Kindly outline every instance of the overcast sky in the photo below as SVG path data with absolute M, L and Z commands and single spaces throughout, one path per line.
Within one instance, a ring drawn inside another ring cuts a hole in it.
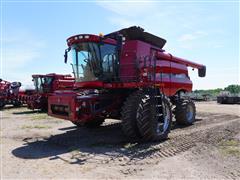
M 141 26 L 147 31 L 164 38 L 168 41 L 164 48 L 173 55 L 207 65 L 207 74 L 206 78 L 197 78 L 197 71 L 191 72 L 191 78 L 193 81 L 194 89 L 207 89 L 211 88 L 224 87 L 230 84 L 239 84 L 240 79 L 239 70 L 239 2 L 235 1 L 207 1 L 203 2 L 195 1 L 172 1 L 168 2 L 146 1 L 142 2 L 136 1 L 104 1 L 92 1 L 90 2 L 70 1 L 15 1 L 6 0 L 2 2 L 1 15 L 1 58 L 1 78 L 11 81 L 20 81 L 25 85 L 32 85 L 31 74 L 44 74 L 53 72 L 57 73 L 68 74 L 72 72 L 70 64 L 63 64 L 63 54 L 66 47 L 66 40 L 69 36 L 82 33 L 105 34 L 123 28 L 134 25 Z

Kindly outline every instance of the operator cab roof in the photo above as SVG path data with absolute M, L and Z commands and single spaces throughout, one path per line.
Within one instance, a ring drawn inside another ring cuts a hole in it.
M 109 38 L 116 39 L 117 41 L 117 36 L 120 34 L 124 36 L 126 39 L 127 40 L 139 40 L 150 44 L 160 48 L 162 49 L 166 43 L 166 40 L 160 37 L 159 37 L 147 32 L 144 32 L 144 29 L 140 27 L 134 26 L 131 27 L 122 29 L 118 31 L 114 32 L 111 33 L 104 36 Z

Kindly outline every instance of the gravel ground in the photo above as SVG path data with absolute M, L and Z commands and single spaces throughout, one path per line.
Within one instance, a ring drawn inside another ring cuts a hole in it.
M 0 112 L 1 114 L 1 179 L 75 179 L 77 178 L 86 179 L 187 179 L 191 178 L 198 179 L 240 179 L 240 105 L 219 105 L 214 102 L 202 102 L 196 103 L 197 109 L 197 121 L 194 125 L 187 127 L 173 126 L 168 140 L 160 143 L 141 143 L 131 142 L 125 138 L 120 129 L 121 128 L 120 121 L 108 119 L 100 128 L 96 129 L 77 128 L 70 122 L 49 117 L 45 114 L 29 110 L 23 107 L 16 109 L 10 107 Z

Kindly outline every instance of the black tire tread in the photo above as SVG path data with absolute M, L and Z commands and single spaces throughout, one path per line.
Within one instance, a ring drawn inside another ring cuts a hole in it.
M 138 113 L 137 123 L 140 133 L 142 137 L 143 141 L 161 141 L 167 139 L 168 135 L 169 131 L 170 133 L 171 122 L 172 121 L 170 121 L 168 130 L 162 135 L 160 136 L 156 135 L 155 130 L 153 124 L 155 123 L 153 122 L 155 117 L 153 117 L 155 113 L 153 110 L 151 102 L 151 99 L 146 96 L 145 97 L 146 99 L 141 102 L 139 106 Z M 171 113 L 171 104 L 169 99 L 164 95 L 163 94 L 163 99 L 167 104 L 169 107 Z M 172 119 L 172 114 L 171 117 Z
M 81 123 L 77 122 L 73 121 L 75 122 L 71 121 L 72 123 L 78 127 L 82 127 L 85 126 Z
M 138 138 L 140 134 L 137 126 L 136 117 L 136 113 L 139 103 L 141 95 L 142 97 L 142 93 L 140 90 L 134 92 L 130 95 L 129 96 L 124 103 L 121 111 L 122 129 L 123 133 L 127 136 L 131 138 Z
M 71 121 L 72 123 L 78 127 L 83 127 L 92 128 L 96 128 L 100 126 L 104 121 L 106 119 L 102 118 L 96 118 L 88 122 L 84 123 L 77 122 L 75 121 Z
M 97 128 L 98 127 L 104 122 L 105 118 L 96 118 L 92 120 L 85 123 L 84 126 L 86 126 L 88 128 Z
M 183 99 L 185 100 L 181 100 L 177 102 L 173 112 L 174 112 L 175 118 L 176 118 L 176 122 L 181 125 L 192 125 L 195 121 L 196 109 L 195 105 L 193 101 L 189 99 Z M 187 108 L 188 104 L 191 104 L 193 106 L 194 110 L 194 117 L 193 115 L 194 120 L 191 123 L 187 121 L 187 117 L 186 116 L 187 112 Z

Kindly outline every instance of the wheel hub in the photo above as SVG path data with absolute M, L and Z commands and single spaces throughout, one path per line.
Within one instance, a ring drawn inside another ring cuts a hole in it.
M 162 134 L 165 133 L 169 126 L 169 122 L 171 117 L 170 116 L 170 109 L 163 103 L 162 102 L 162 107 L 163 111 L 162 109 L 163 113 L 162 116 L 158 118 L 157 128 L 156 131 L 158 134 Z
M 191 121 L 193 117 L 194 111 L 192 106 L 188 105 L 187 108 L 187 120 L 190 122 Z

